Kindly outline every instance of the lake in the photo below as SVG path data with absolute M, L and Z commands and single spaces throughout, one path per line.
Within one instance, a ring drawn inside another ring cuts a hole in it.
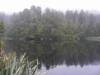
M 46 71 L 45 67 L 41 67 L 43 68 L 39 71 L 41 71 L 41 75 L 43 74 L 46 75 L 100 75 L 100 64 L 96 65 L 91 64 L 93 65 L 86 65 L 82 67 L 78 65 L 76 67 L 75 65 L 67 66 L 64 64 L 63 65 L 59 65 L 51 69 L 47 70 Z
M 44 75 L 45 72 L 45 75 L 100 75 L 100 42 L 92 42 L 83 40 L 82 42 L 82 40 L 74 43 L 50 43 L 46 42 L 42 43 L 39 42 L 34 44 L 32 42 L 22 41 L 10 41 L 10 43 L 8 42 L 7 46 L 8 48 L 6 49 L 14 50 L 16 51 L 18 55 L 23 53 L 26 52 L 29 57 L 30 61 L 31 60 L 35 58 L 38 58 L 39 60 L 39 72 L 43 75 Z

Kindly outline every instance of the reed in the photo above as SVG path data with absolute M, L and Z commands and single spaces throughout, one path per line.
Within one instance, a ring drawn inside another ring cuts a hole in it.
M 0 62 L 0 75 L 34 75 L 38 67 L 38 60 L 29 61 L 27 57 L 25 57 L 25 54 L 21 56 L 19 57 L 21 58 L 17 58 L 16 54 L 10 54 L 12 55 L 8 55 L 7 57 L 0 58 L 1 59 Z

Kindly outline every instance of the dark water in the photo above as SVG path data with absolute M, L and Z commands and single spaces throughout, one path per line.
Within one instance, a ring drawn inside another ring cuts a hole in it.
M 34 58 L 38 58 L 39 60 L 39 68 L 41 72 L 41 74 L 45 73 L 45 75 L 100 75 L 100 42 L 92 42 L 83 40 L 83 42 L 81 39 L 81 41 L 66 43 L 54 43 L 44 42 L 40 43 L 42 42 L 37 42 L 33 43 L 32 41 L 28 42 L 30 41 L 13 41 L 7 42 L 7 49 L 14 50 L 18 53 L 16 54 L 21 54 L 25 52 L 26 52 L 30 59 L 30 60 Z

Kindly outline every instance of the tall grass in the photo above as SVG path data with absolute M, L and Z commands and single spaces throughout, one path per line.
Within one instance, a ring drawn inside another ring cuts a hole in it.
M 0 70 L 0 75 L 34 75 L 38 67 L 38 60 L 28 61 L 28 58 L 25 57 L 25 54 L 23 55 L 19 58 L 16 58 L 18 57 L 14 54 L 12 55 L 8 55 L 8 57 L 1 58 L 3 59 L 0 61 L 0 67 L 1 65 Z

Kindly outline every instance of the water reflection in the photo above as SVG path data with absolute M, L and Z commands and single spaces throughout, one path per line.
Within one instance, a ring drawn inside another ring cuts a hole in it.
M 100 43 L 98 42 L 91 42 L 83 40 L 75 42 L 76 43 L 60 43 L 56 42 L 58 43 L 41 42 L 35 42 L 34 44 L 34 41 L 20 41 L 17 40 L 13 41 L 8 41 L 7 44 L 6 48 L 9 49 L 15 50 L 18 53 L 16 54 L 20 54 L 26 52 L 30 59 L 37 58 L 39 59 L 40 67 L 40 69 L 42 64 L 45 65 L 46 69 L 49 69 L 58 65 L 62 65 L 63 63 L 67 65 L 65 66 L 78 65 L 82 66 L 91 64 L 95 62 L 95 61 L 99 61 L 100 59 Z
M 58 66 L 52 69 L 48 70 L 47 70 L 43 68 L 42 69 L 42 73 L 45 72 L 46 72 L 45 75 L 100 75 L 100 65 L 89 65 L 82 67 L 78 66 L 80 65 L 76 66 L 72 65 L 72 66 L 71 66 L 62 65 Z
M 53 50 L 51 50 L 51 54 L 49 51 L 49 53 L 45 51 L 39 58 L 40 58 L 41 65 L 42 64 L 44 64 L 45 65 L 47 69 L 54 67 L 57 65 L 60 65 L 64 63 L 66 64 L 66 66 L 76 65 L 80 65 L 82 68 L 82 66 L 91 64 L 98 61 L 99 63 L 100 57 L 100 43 L 94 42 L 84 42 L 86 41 L 79 43 L 79 42 L 71 46 L 71 44 L 69 47 L 69 45 L 62 48 L 61 49 L 58 45 L 59 49 L 55 50 L 57 49 Z

